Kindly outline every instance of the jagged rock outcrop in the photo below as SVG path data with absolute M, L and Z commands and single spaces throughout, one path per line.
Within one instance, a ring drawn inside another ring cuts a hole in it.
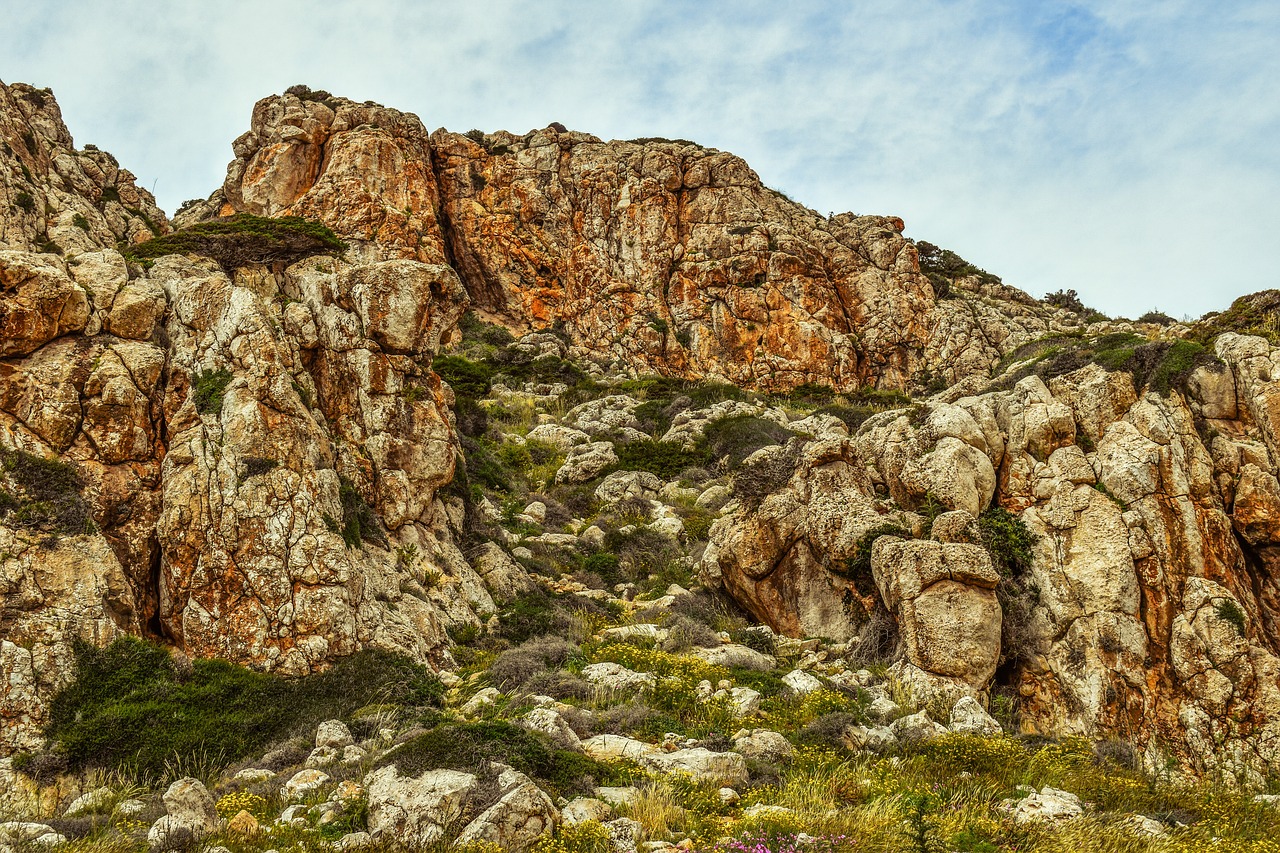
M 553 125 L 527 134 L 426 132 L 416 115 L 332 97 L 319 101 L 305 94 L 267 97 L 254 106 L 251 129 L 237 140 L 225 183 L 208 201 L 183 212 L 178 222 L 237 212 L 313 217 L 346 235 L 378 243 L 385 251 L 431 264 L 451 259 L 477 308 L 518 329 L 560 328 L 583 355 L 638 371 L 719 379 L 760 388 L 785 388 L 808 382 L 851 388 L 868 385 L 903 389 L 923 374 L 953 381 L 975 373 L 985 375 L 1000 357 L 1037 336 L 1079 322 L 1003 286 L 968 280 L 973 299 L 937 300 L 899 218 L 845 214 L 826 218 L 767 188 L 741 158 L 694 144 L 661 140 L 608 141 Z
M 1277 716 L 1275 527 L 1277 518 L 1276 350 L 1261 338 L 1226 333 L 1216 340 L 1217 361 L 1193 369 L 1180 390 L 1138 392 L 1129 374 L 1091 365 L 1047 381 L 1031 374 L 1006 390 L 968 382 L 912 409 L 872 417 L 853 437 L 816 439 L 792 451 L 789 465 L 764 496 L 739 501 L 715 526 L 702 573 L 780 632 L 838 637 L 858 634 L 874 601 L 863 578 L 848 575 L 859 537 L 886 523 L 927 541 L 878 537 L 871 560 L 880 598 L 892 613 L 905 644 L 900 676 L 920 690 L 946 690 L 946 679 L 965 682 L 975 696 L 991 686 L 998 659 L 1008 662 L 996 682 L 1018 697 L 1026 726 L 1041 733 L 1128 737 L 1155 753 L 1167 748 L 1199 769 L 1251 775 L 1280 765 L 1275 735 Z M 941 543 L 979 538 L 951 520 L 975 515 L 993 505 L 1017 514 L 1034 538 L 1029 564 L 1012 587 L 985 565 L 957 576 L 941 555 L 947 549 L 983 550 L 973 545 Z M 1012 617 L 1020 648 L 999 650 L 999 608 L 992 587 L 1029 591 Z M 921 618 L 922 592 L 946 586 L 945 620 Z M 928 530 L 920 513 L 932 500 L 948 511 Z M 958 620 L 974 624 L 953 635 Z
M 48 700 L 72 668 L 72 643 L 147 633 L 196 656 L 216 655 L 292 676 L 369 645 L 444 664 L 448 628 L 477 625 L 533 583 L 499 545 L 458 550 L 467 508 L 454 483 L 459 452 L 451 391 L 430 368 L 468 304 L 515 329 L 544 331 L 515 345 L 523 355 L 593 361 L 592 376 L 658 373 L 781 391 L 801 384 L 941 391 L 926 402 L 873 416 L 855 430 L 828 413 L 785 423 L 796 437 L 747 456 L 729 494 L 721 482 L 697 493 L 643 472 L 617 472 L 588 490 L 605 504 L 682 492 L 718 518 L 700 565 L 703 576 L 780 633 L 855 642 L 891 622 L 903 642 L 893 673 L 918 694 L 984 700 L 993 688 L 1017 697 L 1025 727 L 1043 733 L 1127 737 L 1154 761 L 1167 749 L 1198 770 L 1258 774 L 1280 766 L 1280 633 L 1280 353 L 1261 337 L 1222 333 L 1209 360 L 1160 388 L 1096 363 L 1039 375 L 1017 362 L 993 380 L 990 373 L 1036 337 L 1085 331 L 1080 318 L 977 274 L 935 290 L 896 218 L 814 213 L 770 190 L 735 156 L 677 141 L 608 142 L 554 125 L 525 135 L 428 132 L 416 115 L 302 91 L 259 101 L 221 189 L 175 216 L 178 226 L 236 213 L 319 219 L 350 245 L 344 254 L 238 267 L 188 255 L 130 264 L 118 247 L 170 231 L 171 224 L 107 153 L 75 149 L 50 93 L 18 84 L 0 90 L 0 490 L 0 753 L 36 745 Z M 529 434 L 568 454 L 559 481 L 590 484 L 619 459 L 618 443 L 643 439 L 637 397 L 611 391 Z M 743 412 L 780 423 L 788 414 L 768 406 L 727 400 L 675 415 L 668 444 L 690 450 L 713 421 Z M 1032 537 L 1015 573 L 976 520 L 996 506 L 1017 517 Z M 512 832 L 542 832 L 555 815 L 512 794 Z M 599 526 L 542 540 L 546 544 L 605 543 Z M 685 536 L 685 523 L 653 504 L 667 535 Z M 528 501 L 522 522 L 546 522 L 549 502 Z M 1157 332 L 1168 343 L 1193 332 L 1177 325 Z M 528 394 L 557 401 L 560 392 L 529 386 Z M 1133 330 L 1101 324 L 1087 334 Z
M 71 644 L 78 639 L 101 645 L 122 633 L 151 634 L 197 656 L 216 656 L 287 674 L 302 674 L 368 645 L 394 650 L 425 662 L 441 661 L 447 626 L 472 624 L 497 607 L 455 544 L 450 525 L 461 523 L 462 508 L 441 498 L 459 452 L 451 421 L 451 394 L 430 369 L 430 360 L 468 302 L 458 277 L 438 253 L 391 250 L 385 230 L 368 232 L 388 244 L 355 243 L 346 256 L 225 271 L 212 261 L 169 255 L 146 269 L 127 263 L 116 247 L 170 228 L 150 197 L 103 151 L 75 151 L 50 94 L 19 84 L 0 88 L 0 124 L 5 138 L 0 218 L 0 450 L 8 454 L 0 518 L 0 750 L 35 746 L 48 699 L 72 670 Z M 263 184 L 261 205 L 288 188 L 276 186 L 277 175 Z M 77 511 L 49 518 L 49 500 Z M 44 459 L 58 459 L 70 467 L 45 469 Z

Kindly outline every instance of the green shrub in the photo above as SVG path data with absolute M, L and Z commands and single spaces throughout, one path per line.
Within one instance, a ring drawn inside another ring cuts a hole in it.
M 15 202 L 16 206 L 27 213 L 34 213 L 36 208 L 35 201 L 32 195 L 24 190 L 15 195 Z
M 781 451 L 742 465 L 733 475 L 732 486 L 735 495 L 748 506 L 758 506 L 763 499 L 785 486 L 794 474 L 799 461 L 800 444 L 793 438 Z
M 232 380 L 232 374 L 225 367 L 217 370 L 201 370 L 192 377 L 192 392 L 197 410 L 205 414 L 220 413 L 226 389 Z
M 681 514 L 686 536 L 690 542 L 704 541 L 708 538 L 710 528 L 718 518 L 718 514 L 702 508 L 695 508 Z
M 444 724 L 411 739 L 380 760 L 379 766 L 394 764 L 401 775 L 417 776 L 429 770 L 446 768 L 476 772 L 495 762 L 506 764 L 537 779 L 551 789 L 553 796 L 589 793 L 596 784 L 606 784 L 619 776 L 614 768 L 580 754 L 555 748 L 545 737 L 504 721 L 482 721 L 471 723 Z
M 994 566 L 1003 577 L 1010 577 L 1021 573 L 1030 568 L 1036 539 L 1022 519 L 999 506 L 993 506 L 979 514 L 978 525 L 981 541 L 991 557 Z
M 570 623 L 569 614 L 546 592 L 539 587 L 531 591 L 517 596 L 498 613 L 498 635 L 512 643 L 521 643 L 536 637 L 567 634 Z
M 466 311 L 459 322 L 459 328 L 464 342 L 481 343 L 496 347 L 502 347 L 511 344 L 514 339 L 510 331 L 502 326 L 483 321 L 472 311 Z
M 617 469 L 650 472 L 665 480 L 673 480 L 685 469 L 703 464 L 708 460 L 707 452 L 700 450 L 685 450 L 679 443 L 650 440 L 641 440 L 615 446 L 618 457 Z
M 609 585 L 620 582 L 620 562 L 617 555 L 605 552 L 599 552 L 587 556 L 583 561 L 582 566 L 583 570 L 599 576 Z
M 740 415 L 715 422 L 706 427 L 702 443 L 710 459 L 721 459 L 727 457 L 731 468 L 738 468 L 743 460 L 762 447 L 783 444 L 794 435 L 792 431 L 772 421 L 750 415 Z
M 1246 618 L 1244 613 L 1237 603 L 1233 600 L 1225 598 L 1216 603 L 1215 611 L 1218 618 L 1233 625 L 1241 637 L 1246 636 Z
M 87 219 L 80 213 L 76 213 L 73 217 L 73 225 L 85 231 L 90 231 L 90 225 Z
M 1143 314 L 1138 318 L 1138 322 L 1143 323 L 1151 323 L 1166 326 L 1174 324 L 1176 321 L 1170 315 L 1158 310 L 1153 310 Z
M 248 264 L 291 263 L 319 254 L 339 254 L 348 247 L 330 229 L 318 222 L 296 217 L 270 218 L 241 213 L 230 217 L 203 222 L 140 244 L 121 246 L 121 252 L 128 259 L 146 266 L 161 256 L 177 254 L 196 254 L 210 257 L 219 263 L 228 274 Z
M 325 520 L 330 529 L 341 534 L 344 541 L 349 548 L 361 548 L 366 541 L 385 548 L 389 545 L 373 510 L 366 502 L 353 482 L 344 477 L 340 481 L 339 497 L 342 509 L 341 524 L 326 515 Z
M 578 650 L 567 641 L 554 636 L 541 636 L 525 641 L 516 647 L 502 652 L 489 668 L 487 673 L 490 683 L 506 692 L 518 689 L 538 675 L 559 668 Z
M 787 395 L 790 401 L 797 404 L 820 405 L 830 403 L 835 395 L 834 389 L 829 385 L 814 383 L 804 383 L 792 389 Z
M 482 398 L 489 392 L 494 374 L 494 369 L 488 364 L 471 361 L 458 355 L 446 355 L 435 358 L 431 368 L 445 380 L 459 397 Z
M 898 524 L 886 523 L 873 528 L 861 536 L 855 544 L 852 554 L 837 568 L 844 574 L 852 579 L 856 588 L 863 595 L 878 594 L 872 567 L 872 552 L 875 541 L 882 536 L 894 536 L 908 539 L 913 538 L 910 531 Z
M 943 299 L 951 296 L 951 284 L 958 278 L 976 276 L 982 283 L 997 284 L 1001 282 L 1000 278 L 977 267 L 962 258 L 954 252 L 921 240 L 916 244 L 921 272 L 928 278 L 935 291 L 936 298 Z
M 19 450 L 0 450 L 0 470 L 10 482 L 15 494 L 0 490 L 0 518 L 18 526 L 71 535 L 91 533 L 95 531 L 90 507 L 82 495 L 83 483 L 79 471 L 73 466 L 55 459 L 48 459 Z
M 73 769 L 130 767 L 141 776 L 160 776 L 168 762 L 202 754 L 220 754 L 231 762 L 261 751 L 267 744 L 295 734 L 310 738 L 316 725 L 326 719 L 347 717 L 376 695 L 381 702 L 416 708 L 437 707 L 444 693 L 441 684 L 425 667 L 381 651 L 364 651 L 340 660 L 326 672 L 291 681 L 216 660 L 196 660 L 188 673 L 179 668 L 165 648 L 133 638 L 123 638 L 102 649 L 82 644 L 77 646 L 74 680 L 52 700 L 47 736 Z

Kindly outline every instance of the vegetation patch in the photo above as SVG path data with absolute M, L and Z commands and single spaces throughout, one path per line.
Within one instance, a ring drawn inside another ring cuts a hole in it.
M 348 247 L 330 229 L 320 223 L 298 217 L 271 218 L 237 213 L 233 216 L 208 221 L 135 245 L 121 245 L 121 252 L 127 259 L 146 266 L 163 256 L 177 254 L 194 254 L 213 258 L 228 274 L 249 264 L 292 263 L 314 255 L 342 253 Z
M 951 287 L 959 278 L 976 277 L 982 284 L 1001 284 L 1001 278 L 979 268 L 962 258 L 954 252 L 924 241 L 916 243 L 921 272 L 928 278 L 934 289 L 936 298 L 943 299 L 954 296 Z
M 701 443 L 708 459 L 727 460 L 730 469 L 737 469 L 750 454 L 764 447 L 784 444 L 795 435 L 791 430 L 773 421 L 750 415 L 742 415 L 720 420 L 707 426 Z
M 608 784 L 619 779 L 618 769 L 575 752 L 555 748 L 545 737 L 504 721 L 481 721 L 440 725 L 408 741 L 383 759 L 378 766 L 394 764 L 401 775 L 416 776 L 433 769 L 452 769 L 475 772 L 496 762 L 506 764 L 533 777 L 557 795 L 590 794 L 595 785 Z
M 388 543 L 374 512 L 364 499 L 355 484 L 343 476 L 340 481 L 339 497 L 342 509 L 341 523 L 329 516 L 324 516 L 325 523 L 332 532 L 340 533 L 348 548 L 361 548 L 364 542 L 369 542 L 384 548 L 388 547 Z
M 101 649 L 85 644 L 77 645 L 74 681 L 52 701 L 47 736 L 72 769 L 95 767 L 105 769 L 128 768 L 139 774 L 161 776 L 166 764 L 201 754 L 222 755 L 228 763 L 259 753 L 266 745 L 294 734 L 309 736 L 316 725 L 329 718 L 348 718 L 376 695 L 381 703 L 422 710 L 438 707 L 444 694 L 442 684 L 424 667 L 385 652 L 366 650 L 338 661 L 326 672 L 291 681 L 217 660 L 195 660 L 189 668 L 179 666 L 165 648 L 138 639 L 122 638 Z
M 673 480 L 685 469 L 703 464 L 709 459 L 708 453 L 703 449 L 686 450 L 679 443 L 650 440 L 640 440 L 614 446 L 619 460 L 615 467 L 620 470 L 646 471 L 666 480 Z
M 0 473 L 8 483 L 8 490 L 0 487 L 0 519 L 11 525 L 57 534 L 75 535 L 92 533 L 96 530 L 89 505 L 82 495 L 83 483 L 79 472 L 73 465 L 22 451 L 0 449 Z
M 229 370 L 222 368 L 215 370 L 201 370 L 192 376 L 191 388 L 197 410 L 204 414 L 215 414 L 221 411 L 226 389 L 231 382 L 233 377 Z
M 1109 371 L 1124 371 L 1131 374 L 1136 388 L 1145 388 L 1163 395 L 1183 386 L 1188 376 L 1197 368 L 1203 366 L 1219 370 L 1223 364 L 1197 340 L 1187 340 L 1150 342 L 1138 335 L 1125 331 L 1093 337 L 1066 335 L 1049 336 L 1026 344 L 1007 356 L 996 368 L 997 375 L 1015 361 L 1027 361 L 1019 369 L 1003 377 L 1002 383 L 1012 384 L 1029 375 L 1035 374 L 1047 378 L 1063 375 L 1095 363 Z
M 1008 578 L 1024 572 L 1031 564 L 1036 539 L 1021 518 L 998 506 L 992 506 L 981 513 L 978 519 L 978 526 L 981 543 L 990 555 L 993 565 L 1001 576 Z
M 1194 326 L 1193 339 L 1208 347 L 1218 335 L 1228 332 L 1265 337 L 1272 345 L 1280 343 L 1280 290 L 1272 289 L 1258 292 L 1237 298 L 1226 311 L 1207 314 Z

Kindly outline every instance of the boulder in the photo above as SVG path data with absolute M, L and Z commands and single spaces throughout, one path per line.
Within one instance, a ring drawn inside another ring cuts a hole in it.
M 524 851 L 531 847 L 540 837 L 553 831 L 560 821 L 560 813 L 549 796 L 526 776 L 510 768 L 505 768 L 500 774 L 498 782 L 500 794 L 499 800 L 468 824 L 455 842 L 460 846 L 476 842 L 488 842 L 505 851 Z
M 589 665 L 583 668 L 582 675 L 590 683 L 603 690 L 626 693 L 637 692 L 650 689 L 656 684 L 656 677 L 650 673 L 638 673 L 616 663 L 603 662 Z
M 772 671 L 777 665 L 776 659 L 772 656 L 740 644 L 729 643 L 709 648 L 703 648 L 692 650 L 691 654 L 713 665 L 735 668 L 741 668 L 764 672 Z
M 592 797 L 577 797 L 564 806 L 561 811 L 562 819 L 565 824 L 571 826 L 590 821 L 594 821 L 602 824 L 613 816 L 613 809 L 609 804 L 600 799 Z
M 465 800 L 480 782 L 472 773 L 445 769 L 428 771 L 415 778 L 400 776 L 393 764 L 369 774 L 364 780 L 368 798 L 368 828 L 373 839 L 378 842 L 393 842 L 423 847 L 433 844 L 441 839 L 452 817 L 461 814 Z
M 803 696 L 823 688 L 822 682 L 814 676 L 796 668 L 782 677 L 782 682 L 797 695 Z
M 981 707 L 977 700 L 969 696 L 965 696 L 958 700 L 953 707 L 950 714 L 950 730 L 956 732 L 990 736 L 1000 734 L 1002 729 L 999 723 Z
M 747 758 L 773 764 L 788 758 L 793 754 L 794 750 L 790 742 L 780 733 L 765 729 L 755 729 L 735 737 L 733 741 L 733 749 Z
M 1033 792 L 1017 803 L 1012 812 L 1014 823 L 1023 824 L 1041 822 L 1057 823 L 1080 817 L 1083 813 L 1083 808 L 1079 797 L 1072 793 L 1046 786 L 1039 792 Z
M 607 476 L 595 489 L 595 497 L 606 504 L 613 504 L 625 499 L 638 498 L 654 501 L 664 484 L 662 480 L 652 473 L 640 471 L 615 471 Z
M 281 787 L 280 796 L 287 802 L 296 802 L 306 798 L 310 794 L 319 790 L 330 781 L 331 777 L 315 768 L 309 768 L 298 771 Z
M 566 456 L 565 460 L 557 471 L 555 481 L 561 484 L 574 484 L 583 483 L 593 479 L 610 466 L 617 462 L 618 458 L 611 442 L 605 441 L 598 441 L 572 447 Z
M 316 747 L 328 747 L 340 750 L 354 743 L 354 739 L 350 730 L 341 720 L 330 720 L 321 723 L 317 729 L 315 741 Z

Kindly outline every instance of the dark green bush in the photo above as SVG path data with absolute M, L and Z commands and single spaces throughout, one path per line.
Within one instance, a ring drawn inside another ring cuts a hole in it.
M 1035 538 L 1022 519 L 999 506 L 992 506 L 980 514 L 978 521 L 979 534 L 983 545 L 990 555 L 995 568 L 1004 577 L 1010 577 L 1021 573 L 1029 568 L 1032 560 Z
M 502 326 L 483 321 L 472 311 L 467 311 L 459 322 L 459 328 L 464 342 L 481 343 L 496 347 L 502 347 L 511 344 L 514 339 L 510 331 Z
M 921 272 L 927 277 L 934 288 L 936 298 L 941 299 L 947 298 L 951 295 L 951 284 L 958 278 L 976 276 L 982 283 L 997 284 L 1001 282 L 1000 278 L 977 267 L 962 258 L 954 252 L 921 240 L 916 244 Z
M 76 535 L 95 532 L 91 510 L 82 494 L 83 484 L 79 471 L 73 466 L 55 459 L 48 459 L 19 450 L 0 450 L 0 472 L 7 476 L 15 493 L 0 490 L 0 517 L 15 525 L 49 532 Z
M 555 599 L 540 587 L 515 598 L 498 613 L 498 635 L 512 643 L 522 643 L 532 638 L 550 635 L 565 635 L 570 625 L 569 614 Z
M 177 254 L 197 254 L 215 259 L 229 274 L 236 269 L 250 264 L 291 263 L 319 254 L 335 254 L 343 252 L 348 247 L 329 228 L 317 222 L 297 217 L 270 218 L 241 213 L 230 217 L 203 222 L 140 244 L 121 246 L 121 252 L 128 259 L 147 266 L 161 256 Z
M 898 524 L 886 523 L 873 528 L 861 536 L 855 544 L 852 554 L 837 569 L 852 579 L 856 588 L 863 595 L 878 594 L 872 567 L 872 552 L 875 541 L 882 536 L 894 536 L 906 539 L 913 538 L 910 531 Z
M 36 207 L 34 198 L 31 194 L 25 191 L 21 191 L 15 195 L 15 203 L 17 207 L 28 213 L 33 213 Z
M 389 546 L 373 510 L 366 502 L 354 483 L 344 477 L 340 481 L 339 497 L 342 509 L 341 524 L 326 516 L 325 521 L 334 532 L 339 532 L 347 546 L 351 548 L 361 548 L 365 541 L 385 548 Z
M 217 413 L 221 411 L 226 389 L 232 380 L 232 374 L 225 367 L 217 370 L 202 370 L 193 375 L 191 384 L 192 392 L 197 410 L 206 414 Z
M 1246 617 L 1237 603 L 1230 599 L 1225 598 L 1216 603 L 1215 612 L 1219 618 L 1233 625 L 1241 637 L 1246 636 Z
M 679 443 L 650 440 L 642 440 L 614 446 L 618 457 L 617 469 L 650 472 L 665 480 L 674 479 L 685 469 L 703 464 L 709 459 L 707 452 L 699 449 L 685 450 Z
M 772 421 L 750 415 L 742 415 L 721 420 L 709 425 L 704 432 L 703 445 L 709 458 L 718 460 L 727 457 L 730 468 L 738 468 L 743 460 L 762 447 L 783 444 L 794 435 L 792 431 Z
M 424 667 L 382 651 L 364 651 L 338 661 L 329 671 L 292 682 L 221 661 L 196 660 L 188 672 L 178 668 L 165 648 L 133 638 L 123 638 L 102 649 L 86 645 L 77 646 L 75 678 L 51 703 L 47 735 L 72 769 L 130 767 L 142 776 L 162 774 L 166 761 L 201 754 L 221 754 L 230 762 L 261 751 L 267 744 L 293 734 L 310 737 L 314 726 L 325 719 L 345 717 L 372 701 L 415 708 L 437 707 L 444 693 L 439 681 Z
M 587 556 L 583 561 L 582 566 L 583 570 L 600 576 L 607 584 L 611 585 L 621 581 L 620 562 L 617 555 L 605 552 L 599 552 Z
M 431 368 L 445 380 L 459 397 L 480 398 L 485 396 L 489 391 L 494 374 L 494 368 L 486 363 L 471 361 L 458 355 L 446 355 L 435 358 Z
M 595 785 L 608 784 L 620 777 L 617 769 L 577 753 L 555 748 L 546 738 L 504 721 L 483 721 L 442 725 L 406 742 L 381 760 L 379 766 L 394 764 L 401 775 L 417 776 L 429 770 L 446 768 L 476 772 L 495 762 L 506 764 L 537 779 L 551 789 L 553 795 L 573 796 L 584 792 L 589 794 Z
M 87 219 L 80 213 L 76 213 L 73 217 L 73 225 L 86 231 L 90 231 L 90 225 Z
M 792 389 L 787 395 L 790 401 L 799 404 L 820 405 L 830 403 L 835 395 L 834 389 L 829 385 L 814 383 L 804 383 Z
M 1138 318 L 1138 322 L 1145 323 L 1151 323 L 1166 326 L 1176 323 L 1175 319 L 1164 312 L 1156 310 L 1152 310 L 1143 314 Z

